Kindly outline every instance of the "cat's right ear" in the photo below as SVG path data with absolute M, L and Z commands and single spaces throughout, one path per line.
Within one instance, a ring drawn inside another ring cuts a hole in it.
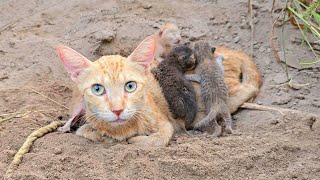
M 57 48 L 57 52 L 65 68 L 73 81 L 77 82 L 77 78 L 81 71 L 82 71 L 90 66 L 91 66 L 92 62 L 83 56 L 81 54 L 70 48 L 65 46 L 58 46 Z
M 152 62 L 154 59 L 155 52 L 156 48 L 156 39 L 154 35 L 150 35 L 152 36 L 149 36 L 138 45 L 138 46 L 128 57 L 129 60 L 136 62 L 141 65 L 145 67 L 144 68 L 149 70 Z

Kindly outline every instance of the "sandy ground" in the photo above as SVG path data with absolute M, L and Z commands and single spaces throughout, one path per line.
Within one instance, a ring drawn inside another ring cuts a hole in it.
M 93 61 L 102 55 L 117 54 L 127 55 L 148 35 L 153 34 L 164 21 L 172 21 L 178 24 L 182 32 L 183 42 L 192 44 L 200 40 L 208 41 L 213 45 L 223 44 L 230 48 L 241 50 L 250 55 L 251 33 L 246 0 L 229 1 L 221 0 L 148 1 L 128 0 L 97 0 L 93 1 L 75 0 L 46 1 L 42 0 L 19 1 L 14 0 L 1 0 L 0 6 L 0 114 L 33 111 L 19 118 L 15 118 L 0 124 L 0 177 L 4 174 L 14 155 L 30 133 L 34 130 L 56 120 L 68 120 L 67 110 L 62 106 L 48 100 L 32 90 L 40 92 L 66 106 L 70 100 L 73 83 L 68 77 L 55 52 L 55 47 L 60 44 L 69 45 Z M 123 143 L 109 144 L 95 143 L 70 133 L 66 134 L 55 132 L 47 135 L 36 141 L 30 152 L 25 155 L 22 162 L 12 175 L 13 179 L 315 179 L 320 179 L 320 120 L 293 114 L 283 116 L 277 112 L 242 110 L 234 115 L 235 134 L 215 139 L 202 135 L 191 137 L 176 135 L 168 147 L 160 148 L 143 148 Z M 264 85 L 259 96 L 255 101 L 260 104 L 300 110 L 320 114 L 319 79 L 319 67 L 298 70 L 293 68 L 289 69 L 295 83 L 310 83 L 294 90 L 283 86 L 275 87 L 286 80 L 284 72 L 273 56 L 270 45 L 271 21 L 271 0 L 254 0 L 254 21 L 255 26 L 254 41 L 254 57 L 264 78 Z M 292 61 L 299 59 L 311 59 L 312 53 L 294 40 L 299 37 L 299 31 L 287 24 L 286 29 L 287 35 L 286 50 Z M 276 5 L 276 16 L 284 2 L 280 1 Z M 281 28 L 277 26 L 276 33 L 278 42 Z M 108 40 L 101 41 L 100 35 L 108 36 Z M 279 43 L 276 48 L 281 52 Z

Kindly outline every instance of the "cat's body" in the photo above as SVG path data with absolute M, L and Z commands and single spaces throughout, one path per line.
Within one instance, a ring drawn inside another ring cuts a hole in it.
M 155 58 L 159 64 L 162 60 L 163 60 L 166 55 L 168 55 L 172 48 L 180 43 L 181 39 L 180 31 L 176 25 L 171 23 L 165 23 L 164 25 L 160 27 L 160 31 L 155 35 L 156 37 L 157 45 L 156 47 Z
M 225 122 L 226 132 L 230 134 L 232 133 L 232 127 L 231 129 L 232 121 L 231 117 L 227 103 L 228 99 L 228 91 L 226 85 L 224 81 L 223 72 L 218 62 L 219 60 L 215 60 L 212 55 L 211 46 L 207 43 L 201 42 L 203 43 L 196 43 L 195 45 L 194 52 L 197 65 L 195 70 L 196 74 L 192 76 L 188 76 L 190 80 L 194 80 L 200 83 L 201 90 L 201 94 L 205 107 L 206 113 L 206 117 L 197 123 L 193 129 L 202 131 L 203 129 L 212 125 L 215 130 L 213 136 L 220 136 L 222 132 L 221 127 L 217 122 L 217 119 L 220 118 Z M 222 58 L 220 55 L 218 58 Z
M 72 79 L 77 83 L 84 105 L 86 123 L 77 130 L 76 134 L 95 141 L 108 139 L 121 141 L 126 139 L 130 143 L 134 143 L 142 145 L 159 146 L 167 145 L 173 135 L 174 129 L 172 123 L 173 118 L 169 110 L 168 105 L 161 91 L 161 88 L 158 83 L 154 78 L 150 70 L 150 65 L 153 60 L 155 45 L 155 36 L 150 36 L 140 44 L 138 48 L 127 58 L 118 55 L 108 56 L 103 56 L 93 63 L 71 49 L 66 47 L 59 47 L 58 51 L 61 59 Z
M 187 46 L 178 46 L 174 48 L 168 55 L 156 68 L 152 69 L 152 72 L 157 80 L 158 80 L 161 87 L 164 95 L 169 105 L 170 110 L 174 116 L 174 118 L 184 118 L 185 124 L 186 129 L 190 129 L 197 112 L 197 108 L 196 97 L 195 91 L 190 81 L 185 78 L 184 74 L 188 69 L 192 69 L 195 65 L 194 59 L 192 57 L 193 51 Z

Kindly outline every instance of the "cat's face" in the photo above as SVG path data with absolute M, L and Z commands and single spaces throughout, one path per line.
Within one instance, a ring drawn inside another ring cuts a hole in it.
M 134 118 L 138 117 L 141 112 L 147 109 L 145 104 L 146 92 L 145 86 L 147 82 L 147 78 L 146 73 L 149 73 L 149 68 L 150 64 L 153 59 L 155 43 L 153 35 L 152 37 L 143 41 L 135 51 L 127 58 L 118 55 L 110 56 L 104 56 L 92 63 L 79 54 L 65 47 L 58 49 L 59 54 L 72 79 L 78 84 L 78 87 L 84 98 L 86 109 L 94 119 L 107 122 L 114 126 L 122 125 Z
M 87 109 L 98 119 L 109 122 L 113 125 L 121 125 L 125 123 L 136 115 L 137 116 L 138 112 L 143 110 L 146 94 L 145 90 L 146 78 L 143 67 L 121 56 L 104 56 L 94 62 L 92 66 L 87 69 L 78 76 L 79 80 L 86 83 L 80 83 L 78 86 L 80 90 L 83 94 Z

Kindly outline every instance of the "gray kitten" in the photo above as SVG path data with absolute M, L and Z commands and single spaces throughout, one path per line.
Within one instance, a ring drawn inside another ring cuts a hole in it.
M 201 87 L 201 95 L 204 101 L 207 116 L 196 124 L 193 129 L 202 131 L 204 127 L 208 127 L 212 124 L 215 130 L 213 136 L 217 137 L 222 134 L 222 130 L 221 126 L 217 122 L 217 118 L 221 118 L 225 124 L 225 130 L 228 134 L 232 134 L 232 121 L 230 112 L 227 104 L 228 96 L 228 91 L 226 85 L 224 81 L 222 61 L 223 61 L 223 56 L 218 56 L 216 60 L 213 57 L 213 51 L 214 51 L 208 43 L 203 42 L 199 43 L 196 43 L 194 49 L 194 54 L 196 61 L 197 65 L 195 71 L 196 74 L 192 75 L 186 75 L 186 78 L 190 80 L 199 82 Z

